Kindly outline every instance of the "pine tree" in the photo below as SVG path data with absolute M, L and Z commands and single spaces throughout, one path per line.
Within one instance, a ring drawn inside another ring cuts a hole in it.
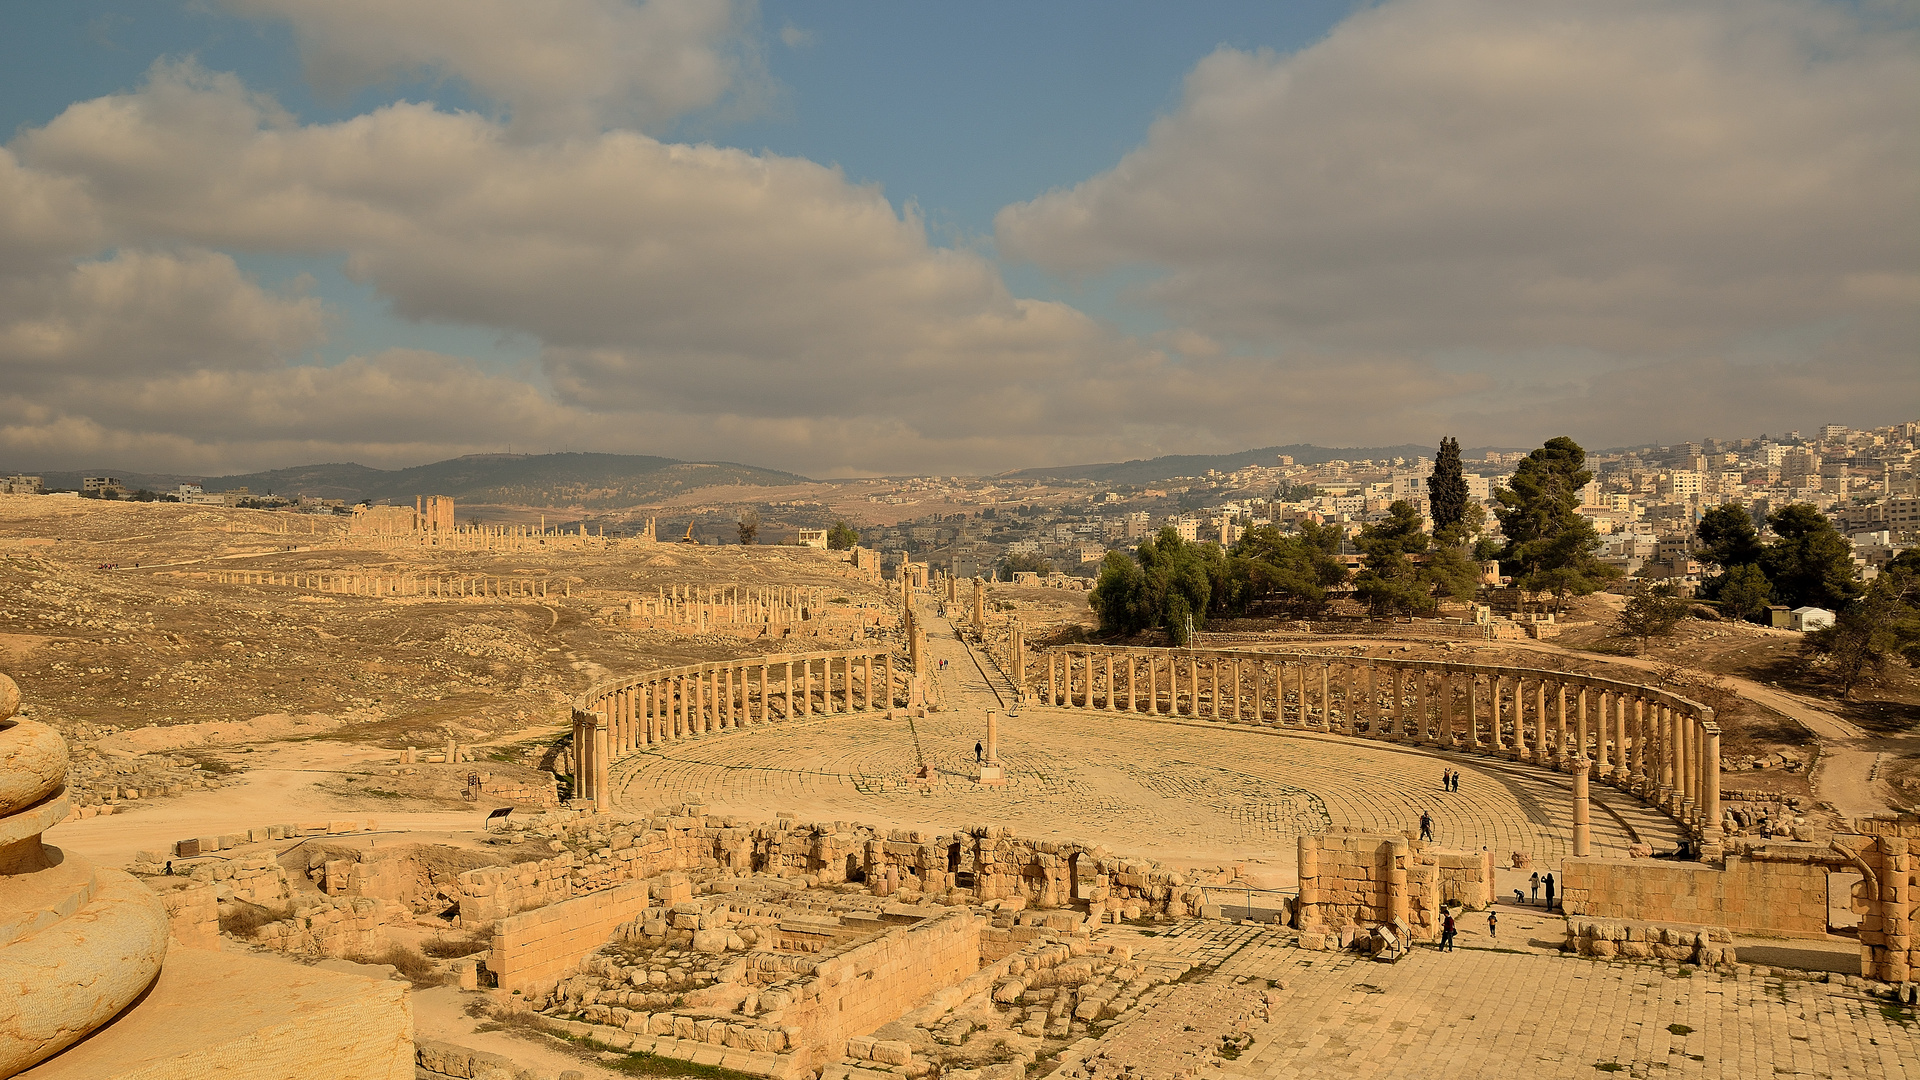
M 1468 487 L 1464 478 L 1458 441 L 1451 437 L 1443 437 L 1428 484 L 1428 499 L 1435 534 L 1450 531 L 1460 524 L 1465 514 L 1469 495 Z

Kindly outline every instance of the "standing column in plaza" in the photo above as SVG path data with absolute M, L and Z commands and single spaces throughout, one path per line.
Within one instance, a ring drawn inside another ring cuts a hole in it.
M 605 813 L 611 810 L 610 790 L 608 782 L 608 731 L 604 725 L 596 725 L 593 754 L 594 758 L 594 799 L 596 812 Z
M 865 709 L 870 712 L 875 709 L 874 658 L 873 654 L 869 653 L 864 656 L 863 686 Z
M 1117 702 L 1114 661 L 1114 656 L 1110 651 L 1104 654 L 1105 664 L 1106 687 L 1105 710 L 1111 712 L 1117 710 Z
M 1334 730 L 1332 716 L 1330 691 L 1331 687 L 1331 663 L 1323 662 L 1318 665 L 1320 672 L 1320 694 L 1319 701 L 1323 726 L 1329 732 Z
M 1391 719 L 1386 734 L 1393 739 L 1409 735 L 1403 680 L 1404 671 L 1397 667 L 1390 667 L 1388 671 L 1388 685 L 1392 695 L 1391 710 Z
M 1424 668 L 1415 668 L 1412 673 L 1414 684 L 1414 727 L 1413 736 L 1416 741 L 1427 743 L 1434 741 L 1429 725 L 1429 671 Z
M 1396 837 L 1390 841 L 1387 879 L 1388 921 L 1396 921 L 1408 926 L 1409 906 L 1408 872 L 1407 865 L 1411 858 L 1410 843 L 1403 837 Z
M 1122 654 L 1124 665 L 1127 690 L 1126 711 L 1133 713 L 1138 711 L 1138 699 L 1136 685 L 1137 676 L 1136 671 L 1136 657 L 1134 651 L 1129 649 Z
M 1536 764 L 1544 766 L 1548 761 L 1546 690 L 1546 680 L 1537 680 L 1534 689 L 1534 739 L 1532 755 L 1529 759 Z
M 1456 727 L 1455 698 L 1453 686 L 1453 672 L 1448 669 L 1442 669 L 1439 679 L 1440 704 L 1439 727 L 1439 736 L 1441 744 L 1448 747 L 1456 746 L 1459 741 Z
M 1721 803 L 1720 780 L 1720 735 L 1716 726 L 1705 725 L 1703 750 L 1704 810 L 1700 827 L 1708 840 L 1719 840 L 1724 830 Z
M 1158 690 L 1158 663 L 1154 652 L 1150 650 L 1144 654 L 1143 659 L 1147 673 L 1147 712 L 1152 715 L 1160 714 Z
M 1521 702 L 1517 683 L 1509 697 L 1507 678 L 1503 675 L 1495 675 L 1492 680 L 1492 706 L 1493 736 L 1492 743 L 1494 751 L 1510 759 L 1517 758 L 1518 748 L 1507 741 L 1507 720 L 1511 718 L 1515 743 L 1520 741 L 1522 734 L 1519 713 Z
M 975 782 L 990 785 L 1005 784 L 1005 775 L 997 757 L 998 723 L 999 713 L 993 709 L 986 712 L 986 732 L 983 762 L 976 766 Z
M 1571 768 L 1568 750 L 1567 688 L 1564 683 L 1556 682 L 1554 686 L 1555 718 L 1556 723 L 1555 750 L 1553 765 L 1556 771 L 1565 772 Z
M 1218 657 L 1211 657 L 1208 662 L 1210 685 L 1210 698 L 1208 714 L 1210 718 L 1216 721 L 1222 719 L 1222 715 L 1220 695 L 1220 672 L 1221 662 Z
M 1657 723 L 1659 771 L 1657 796 L 1659 804 L 1671 811 L 1675 782 L 1674 755 L 1674 733 L 1675 715 L 1670 705 L 1663 702 L 1658 705 L 1658 719 Z
M 791 720 L 795 718 L 796 714 L 794 661 L 789 657 L 785 662 L 784 696 L 785 702 L 784 719 Z M 916 666 L 913 670 L 917 673 L 921 670 Z
M 1467 673 L 1466 695 L 1467 713 L 1466 719 L 1469 738 L 1468 749 L 1478 750 L 1482 747 L 1478 719 L 1477 691 L 1480 678 L 1477 673 Z
M 1236 657 L 1231 662 L 1231 676 L 1233 691 L 1231 698 L 1231 719 L 1236 722 L 1242 719 L 1242 709 L 1243 675 L 1242 662 L 1240 658 Z
M 1047 676 L 1047 691 L 1046 704 L 1050 707 L 1057 705 L 1058 701 L 1057 697 L 1056 662 L 1057 653 L 1051 652 L 1047 656 L 1046 672 Z
M 1629 786 L 1631 781 L 1627 724 L 1629 705 L 1628 694 L 1615 695 L 1615 708 L 1613 718 L 1615 737 L 1615 746 L 1613 780 L 1617 786 Z
M 1629 720 L 1632 752 L 1631 757 L 1631 775 L 1637 790 L 1647 777 L 1649 760 L 1648 753 L 1649 738 L 1647 701 L 1640 695 L 1636 694 L 1631 699 Z
M 1317 835 L 1303 834 L 1297 838 L 1297 874 L 1299 890 L 1296 922 L 1299 929 L 1303 931 L 1317 930 L 1320 918 L 1318 910 L 1322 895 L 1319 885 L 1319 862 L 1320 840 Z
M 802 717 L 810 717 L 814 714 L 813 695 L 813 660 L 809 658 L 799 660 L 801 667 L 800 708 Z
M 1578 857 L 1589 857 L 1591 853 L 1591 836 L 1589 794 L 1591 763 L 1583 756 L 1574 758 L 1573 787 L 1573 856 Z
M 1084 707 L 1090 710 L 1095 708 L 1095 656 L 1090 649 L 1086 654 L 1085 671 L 1085 694 Z
M 1610 736 L 1608 718 L 1610 713 L 1612 694 L 1610 690 L 1600 689 L 1596 696 L 1596 722 L 1594 726 L 1594 741 L 1596 777 L 1604 780 L 1609 771 L 1609 740 Z
M 1676 733 L 1676 763 L 1677 785 L 1676 816 L 1681 822 L 1689 821 L 1694 800 L 1696 776 L 1693 766 L 1692 749 L 1694 717 L 1689 714 L 1680 718 Z

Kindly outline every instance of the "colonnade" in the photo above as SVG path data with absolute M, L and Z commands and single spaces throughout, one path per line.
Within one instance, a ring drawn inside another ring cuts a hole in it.
M 1588 759 L 1593 779 L 1635 792 L 1685 824 L 1702 830 L 1720 824 L 1719 731 L 1710 708 L 1657 688 L 1558 671 L 1372 657 L 1240 651 L 1074 646 L 1047 651 L 1032 689 L 1042 703 L 1073 708 L 1270 725 L 1484 753 L 1567 773 Z
M 302 588 L 324 593 L 386 597 L 460 598 L 465 597 L 505 598 L 546 598 L 552 596 L 571 596 L 570 581 L 561 580 L 561 590 L 553 590 L 551 579 L 544 577 L 445 576 L 364 574 L 358 573 L 289 573 L 247 570 L 217 570 L 208 572 L 208 579 L 214 583 Z
M 599 810 L 612 808 L 606 773 L 613 760 L 645 748 L 714 732 L 809 716 L 889 710 L 910 693 L 910 676 L 888 651 L 857 650 L 771 655 L 661 669 L 597 685 L 574 702 L 572 766 L 575 798 L 591 798 Z
M 797 622 L 818 615 L 825 603 L 826 591 L 817 587 L 779 586 L 757 588 L 733 584 L 718 586 L 659 586 L 654 597 L 641 596 L 629 601 L 629 617 L 661 619 L 671 625 L 699 626 Z

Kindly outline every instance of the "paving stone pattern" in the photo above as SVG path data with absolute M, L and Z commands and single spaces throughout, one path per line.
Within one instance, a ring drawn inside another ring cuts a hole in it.
M 1280 984 L 1266 1021 L 1251 1024 L 1254 1044 L 1234 1060 L 1201 1070 L 1200 1075 L 1228 1078 L 1461 1077 L 1587 1078 L 1609 1075 L 1601 1066 L 1618 1065 L 1620 1076 L 1743 1078 L 1782 1076 L 1920 1078 L 1920 1025 L 1883 1014 L 1881 1001 L 1844 985 L 1767 977 L 1743 971 L 1730 976 L 1640 963 L 1607 963 L 1534 951 L 1494 952 L 1476 920 L 1468 920 L 1460 948 L 1449 954 L 1421 946 L 1398 964 L 1291 948 L 1289 932 L 1197 921 L 1137 942 L 1141 957 L 1175 956 L 1215 968 L 1207 982 L 1265 988 L 1269 979 Z M 1150 1029 L 1130 1030 L 1116 1029 L 1108 1056 L 1119 1061 L 1130 1053 L 1125 1040 L 1152 1038 Z

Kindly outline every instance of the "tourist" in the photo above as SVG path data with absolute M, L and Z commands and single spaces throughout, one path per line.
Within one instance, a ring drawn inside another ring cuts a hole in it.
M 1497 928 L 1498 922 L 1497 911 L 1489 909 L 1488 916 L 1489 935 L 1493 938 L 1497 939 Z
M 1420 828 L 1420 839 L 1424 841 L 1430 841 L 1433 839 L 1432 832 L 1432 819 L 1430 813 L 1424 810 L 1419 820 Z
M 976 762 L 978 763 L 983 760 L 983 747 L 981 743 L 976 742 L 975 750 L 976 752 Z
M 1450 790 L 1451 784 L 1451 774 L 1450 770 L 1443 770 L 1442 779 L 1442 791 Z
M 1449 911 L 1445 916 L 1443 920 L 1440 951 L 1453 951 L 1457 928 L 1453 914 Z
M 1554 904 L 1555 883 L 1553 875 L 1550 872 L 1544 877 L 1543 882 L 1545 890 L 1546 905 L 1550 910 Z
M 1534 872 L 1531 877 L 1531 898 L 1530 903 L 1537 905 L 1539 900 L 1541 881 L 1541 877 L 1538 872 Z

